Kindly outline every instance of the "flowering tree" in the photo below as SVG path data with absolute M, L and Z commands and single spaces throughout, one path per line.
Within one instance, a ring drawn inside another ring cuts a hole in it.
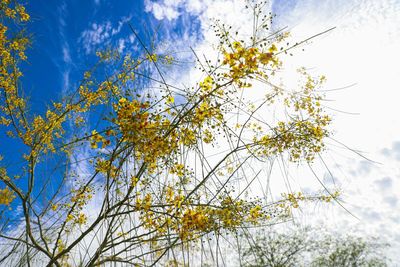
M 203 73 L 199 81 L 186 88 L 168 83 L 161 69 L 175 63 L 175 58 L 148 50 L 144 45 L 140 56 L 122 55 L 112 50 L 98 51 L 98 63 L 85 73 L 78 88 L 63 100 L 50 103 L 47 110 L 39 114 L 31 111 L 29 102 L 22 88 L 20 64 L 27 59 L 25 52 L 30 41 L 23 29 L 29 18 L 23 6 L 14 1 L 1 0 L 0 7 L 0 94 L 0 130 L 5 133 L 2 142 L 11 142 L 23 146 L 23 152 L 18 157 L 18 166 L 2 164 L 0 172 L 1 241 L 3 245 L 0 261 L 2 265 L 89 266 L 112 264 L 144 266 L 162 263 L 168 265 L 186 264 L 196 258 L 196 247 L 226 234 L 233 234 L 240 228 L 274 224 L 286 220 L 302 200 L 331 201 L 337 194 L 304 195 L 300 193 L 284 193 L 281 199 L 273 202 L 261 197 L 249 198 L 245 196 L 258 174 L 249 171 L 250 166 L 281 156 L 294 163 L 310 163 L 324 148 L 324 140 L 329 134 L 330 117 L 324 113 L 320 103 L 323 97 L 318 90 L 326 78 L 310 76 L 303 68 L 299 72 L 304 79 L 298 90 L 288 91 L 277 85 L 277 74 L 282 64 L 280 58 L 289 48 L 282 45 L 288 33 L 270 33 L 270 17 L 263 15 L 263 4 L 249 5 L 254 13 L 255 22 L 252 36 L 247 40 L 241 40 L 224 25 L 215 24 L 215 30 L 220 39 L 218 58 L 215 62 L 197 59 L 197 67 Z M 255 86 L 263 86 L 263 98 L 252 104 L 242 97 Z M 22 208 L 22 221 L 10 221 L 12 209 Z M 263 115 L 269 109 L 282 110 L 270 121 Z M 75 166 L 84 163 L 86 172 L 77 172 Z M 75 159 L 84 149 L 88 149 L 87 157 Z M 94 127 L 88 123 L 93 116 L 100 122 Z M 137 87 L 136 80 L 144 80 L 145 86 Z M 106 69 L 113 71 L 105 76 L 101 70 Z M 44 172 L 50 167 L 54 169 L 53 173 Z M 11 155 L 3 155 L 4 163 Z M 218 253 L 212 260 L 218 262 Z

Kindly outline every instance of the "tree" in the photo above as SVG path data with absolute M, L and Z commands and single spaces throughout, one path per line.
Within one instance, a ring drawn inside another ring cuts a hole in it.
M 283 233 L 272 229 L 257 231 L 251 235 L 247 232 L 242 236 L 242 240 L 239 244 L 239 251 L 243 251 L 242 256 L 242 265 L 248 266 L 288 267 L 293 266 L 344 266 L 387 266 L 387 258 L 382 254 L 383 250 L 387 245 L 376 239 L 368 237 L 356 237 L 350 234 L 340 235 L 333 235 L 317 229 L 312 229 L 308 228 L 304 229 L 297 228 L 294 230 L 287 230 Z M 247 240 L 252 236 L 256 237 L 252 240 Z
M 315 241 L 309 238 L 309 229 L 293 231 L 289 231 L 286 233 L 281 233 L 274 231 L 268 231 L 266 228 L 256 233 L 254 240 L 248 241 L 249 235 L 244 233 L 245 238 L 243 244 L 244 245 L 242 258 L 242 264 L 245 266 L 262 266 L 279 267 L 302 266 L 306 266 L 304 258 L 307 253 L 317 248 Z
M 255 22 L 252 37 L 242 41 L 224 24 L 216 23 L 215 30 L 221 41 L 218 47 L 220 61 L 197 60 L 197 66 L 203 74 L 198 82 L 184 88 L 168 83 L 164 70 L 176 61 L 169 55 L 159 54 L 144 45 L 141 55 L 122 55 L 111 49 L 97 52 L 98 62 L 84 73 L 79 87 L 67 97 L 61 100 L 55 99 L 44 112 L 34 113 L 22 87 L 20 65 L 27 60 L 25 52 L 30 42 L 23 27 L 30 19 L 23 5 L 15 1 L 1 0 L 0 5 L 0 94 L 0 121 L 4 142 L 11 142 L 21 148 L 21 155 L 4 155 L 0 170 L 1 240 L 3 247 L 1 253 L 0 264 L 10 266 L 30 265 L 49 266 L 94 266 L 114 263 L 124 265 L 187 264 L 192 258 L 193 247 L 224 234 L 233 234 L 240 228 L 278 223 L 287 219 L 292 208 L 297 208 L 301 201 L 329 201 L 337 197 L 337 193 L 307 195 L 291 192 L 274 202 L 261 197 L 249 199 L 244 196 L 259 175 L 248 170 L 250 165 L 284 156 L 290 163 L 311 163 L 316 155 L 324 149 L 324 140 L 329 134 L 330 119 L 321 106 L 323 96 L 319 90 L 326 78 L 310 76 L 303 68 L 299 72 L 304 80 L 298 91 L 288 91 L 274 84 L 282 63 L 280 59 L 291 47 L 282 46 L 288 33 L 270 31 L 270 16 L 263 13 L 265 3 L 249 5 L 254 14 Z M 259 103 L 247 103 L 242 96 L 250 89 L 262 85 L 266 95 Z M 258 116 L 268 108 L 280 109 L 283 113 L 268 121 Z M 22 220 L 14 221 L 12 212 L 18 208 L 22 210 Z M 98 121 L 95 128 L 89 121 L 93 118 Z M 239 182 L 242 189 L 234 191 Z M 83 164 L 85 173 L 78 169 Z M 218 262 L 218 252 L 214 260 Z
M 379 242 L 373 239 L 364 238 L 348 235 L 342 238 L 327 236 L 322 245 L 318 251 L 318 256 L 316 256 L 312 263 L 312 266 L 347 266 L 378 267 L 387 266 L 387 260 L 382 253 L 382 249 L 388 245 Z

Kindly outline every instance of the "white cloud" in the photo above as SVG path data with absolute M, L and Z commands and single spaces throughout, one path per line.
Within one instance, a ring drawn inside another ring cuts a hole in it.
M 377 180 L 374 181 L 377 186 L 378 186 L 381 191 L 385 191 L 392 188 L 393 184 L 393 179 L 390 177 L 386 176 L 381 179 Z
M 96 46 L 100 44 L 104 44 L 107 40 L 108 42 L 111 35 L 112 27 L 110 22 L 109 21 L 102 24 L 92 23 L 90 29 L 84 31 L 81 35 L 80 39 L 87 54 L 91 53 Z
M 395 141 L 391 146 L 391 148 L 385 148 L 381 150 L 382 154 L 389 158 L 393 158 L 399 161 L 400 161 L 400 143 L 399 141 Z
M 118 51 L 121 53 L 125 48 L 125 40 L 123 39 L 119 39 L 118 42 Z
M 156 19 L 161 20 L 165 18 L 169 20 L 171 20 L 175 19 L 179 16 L 179 12 L 173 6 L 165 5 L 149 1 L 146 1 L 146 11 L 148 12 L 152 12 Z
M 360 114 L 356 116 L 336 112 L 333 125 L 336 130 L 335 139 L 339 140 L 352 148 L 362 149 L 367 157 L 384 164 L 382 166 L 362 160 L 358 163 L 352 162 L 345 163 L 346 166 L 356 164 L 356 167 L 349 167 L 347 174 L 354 172 L 352 179 L 356 179 L 352 187 L 354 194 L 346 201 L 350 204 L 364 198 L 364 203 L 368 208 L 381 214 L 382 223 L 389 222 L 389 215 L 394 210 L 385 210 L 382 200 L 382 191 L 375 188 L 398 188 L 398 182 L 389 183 L 379 179 L 383 177 L 397 177 L 396 163 L 393 159 L 397 158 L 397 146 L 395 142 L 400 132 L 400 118 L 395 115 L 400 113 L 398 101 L 400 95 L 397 86 L 400 81 L 400 70 L 395 67 L 400 59 L 400 55 L 397 51 L 400 44 L 400 2 L 391 0 L 375 1 L 371 0 L 355 1 L 323 1 L 307 0 L 295 2 L 292 6 L 283 8 L 285 13 L 279 16 L 279 26 L 290 26 L 294 40 L 300 40 L 331 27 L 336 26 L 335 30 L 317 39 L 305 47 L 305 52 L 295 51 L 295 55 L 290 64 L 304 64 L 313 70 L 327 75 L 328 79 L 327 89 L 337 88 L 351 84 L 356 85 L 341 91 L 329 93 L 328 97 L 336 101 L 328 102 L 326 106 L 348 112 L 356 112 Z M 388 147 L 383 152 L 389 157 L 382 157 L 381 152 L 384 147 Z M 375 227 L 367 222 L 363 227 Z M 275 1 L 274 5 L 279 6 L 279 1 Z M 348 157 L 355 158 L 354 154 Z
M 63 57 L 63 61 L 68 64 L 72 62 L 71 61 L 70 51 L 69 47 L 67 43 L 65 43 L 65 44 L 62 48 Z
M 229 13 L 224 11 L 233 7 L 238 6 L 239 1 L 228 0 L 178 0 L 174 1 L 170 0 L 163 0 L 159 1 L 151 0 L 145 0 L 145 11 L 153 14 L 156 19 L 161 20 L 165 19 L 170 20 L 176 19 L 180 16 L 188 14 L 194 16 L 199 16 L 204 13 L 214 12 L 218 10 L 221 14 L 226 15 Z M 215 8 L 218 6 L 222 7 L 222 11 Z M 243 5 L 246 2 L 240 1 Z M 207 22 L 204 19 L 203 22 Z
M 343 111 L 361 113 L 357 116 L 337 113 L 334 118 L 337 129 L 352 129 L 346 131 L 342 130 L 338 131 L 338 138 L 353 147 L 367 151 L 374 151 L 385 146 L 389 146 L 400 131 L 400 120 L 391 115 L 399 112 L 397 101 L 399 94 L 396 86 L 400 81 L 400 71 L 394 67 L 400 59 L 397 48 L 400 44 L 400 19 L 398 15 L 400 8 L 400 2 L 387 0 L 383 1 L 327 1 L 322 3 L 318 1 L 309 0 L 295 2 L 298 4 L 286 12 L 280 20 L 280 25 L 290 25 L 295 40 L 303 39 L 328 28 L 336 26 L 336 30 L 317 39 L 312 44 L 305 46 L 306 52 L 295 52 L 294 64 L 302 63 L 309 67 L 328 76 L 328 88 L 336 88 L 352 84 L 357 84 L 345 90 L 329 94 L 330 98 L 335 99 L 327 106 Z
M 123 17 L 115 26 L 109 21 L 102 23 L 92 23 L 89 28 L 81 33 L 79 40 L 82 44 L 86 54 L 90 54 L 90 53 L 94 52 L 97 47 L 102 46 L 109 45 L 113 36 L 119 34 L 123 26 L 130 21 L 131 17 Z
M 62 74 L 62 91 L 63 95 L 67 95 L 69 93 L 70 87 L 70 70 L 68 67 Z

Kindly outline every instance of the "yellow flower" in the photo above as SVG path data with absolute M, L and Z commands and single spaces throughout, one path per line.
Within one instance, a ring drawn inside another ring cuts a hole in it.
M 173 104 L 174 102 L 175 101 L 173 96 L 171 95 L 170 95 L 167 97 L 166 104 Z
M 18 5 L 17 4 L 16 8 L 15 8 L 18 13 L 18 14 L 20 17 L 21 21 L 28 21 L 30 18 L 29 14 L 26 13 L 25 8 L 24 6 Z
M 15 196 L 11 190 L 7 187 L 3 189 L 0 189 L 0 205 L 8 205 L 14 200 Z

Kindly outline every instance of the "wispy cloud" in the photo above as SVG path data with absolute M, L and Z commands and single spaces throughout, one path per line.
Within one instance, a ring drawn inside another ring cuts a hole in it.
M 61 57 L 56 62 L 62 78 L 61 80 L 61 84 L 62 96 L 66 96 L 71 88 L 70 89 L 71 83 L 71 69 L 74 64 L 72 59 L 70 43 L 66 34 L 66 30 L 67 24 L 66 20 L 69 14 L 67 3 L 64 1 L 62 1 L 57 10 L 58 16 L 58 33 L 60 41 L 59 48 L 60 46 Z
M 80 36 L 79 41 L 83 46 L 84 50 L 86 54 L 90 54 L 94 52 L 97 48 L 101 46 L 103 47 L 111 44 L 112 38 L 120 32 L 123 26 L 129 21 L 130 21 L 131 17 L 124 17 L 116 24 L 118 25 L 113 25 L 109 20 L 103 23 L 99 23 L 93 22 L 89 27 L 89 29 L 83 31 Z M 123 43 L 119 43 L 119 48 L 122 48 Z
M 109 38 L 111 37 L 112 27 L 110 22 L 109 21 L 102 24 L 92 23 L 90 29 L 84 31 L 81 35 L 80 40 L 82 43 L 86 53 L 88 54 L 92 52 L 94 48 L 101 44 L 105 44 L 109 42 Z
M 63 61 L 68 64 L 70 64 L 72 62 L 70 53 L 70 49 L 68 44 L 69 43 L 65 42 L 62 48 L 63 57 Z

